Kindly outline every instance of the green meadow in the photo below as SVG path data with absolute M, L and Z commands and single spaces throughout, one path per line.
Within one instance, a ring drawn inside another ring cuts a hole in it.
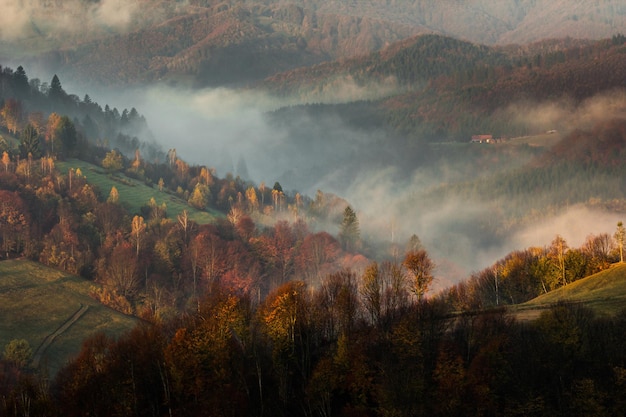
M 151 187 L 142 182 L 119 173 L 108 173 L 100 167 L 78 159 L 71 159 L 67 161 L 58 161 L 56 165 L 65 175 L 70 169 L 79 170 L 86 178 L 87 182 L 97 187 L 106 199 L 113 187 L 117 188 L 119 195 L 119 201 L 128 208 L 131 213 L 139 214 L 142 206 L 146 206 L 152 197 L 160 207 L 165 202 L 167 209 L 167 216 L 174 219 L 186 209 L 190 219 L 200 224 L 205 224 L 213 222 L 218 217 L 224 216 L 215 210 L 201 211 L 188 205 L 182 198 L 164 191 L 159 191 L 157 187 Z
M 34 354 L 48 336 L 55 333 L 85 305 L 88 309 L 68 328 L 57 336 L 41 355 L 40 366 L 53 375 L 70 359 L 79 352 L 85 338 L 100 331 L 115 337 L 131 329 L 139 322 L 136 318 L 127 316 L 102 305 L 89 295 L 95 284 L 82 278 L 49 268 L 41 264 L 23 259 L 18 260 L 7 260 L 0 262 L 0 349 L 4 350 L 7 343 L 14 339 L 27 339 Z
M 577 281 L 545 294 L 527 302 L 511 308 L 518 318 L 525 319 L 531 319 L 537 317 L 541 311 L 561 302 L 572 303 L 580 303 L 591 309 L 598 315 L 613 316 L 626 309 L 626 263 L 624 264 L 615 264 L 609 269 Z

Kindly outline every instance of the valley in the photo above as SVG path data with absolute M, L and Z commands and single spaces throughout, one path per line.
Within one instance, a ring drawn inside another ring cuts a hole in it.
M 405 1 L 193 0 L 8 1 L 0 13 L 0 380 L 0 415 L 33 416 L 418 416 L 621 415 L 626 412 L 624 223 L 626 212 L 626 35 L 626 10 L 620 1 L 532 0 Z

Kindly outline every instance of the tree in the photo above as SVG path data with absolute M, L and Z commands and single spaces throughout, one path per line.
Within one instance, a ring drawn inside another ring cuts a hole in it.
M 603 233 L 599 235 L 591 235 L 587 237 L 582 247 L 582 250 L 588 260 L 588 267 L 587 274 L 590 275 L 602 271 L 610 266 L 612 253 L 615 248 L 613 238 L 607 233 Z
M 10 252 L 19 253 L 23 242 L 28 234 L 28 227 L 30 220 L 26 204 L 18 194 L 0 189 L 0 237 L 2 240 L 2 248 L 8 259 Z
M 116 187 L 114 186 L 113 185 L 110 191 L 109 198 L 108 196 L 107 201 L 108 203 L 117 204 L 119 201 L 119 193 Z
M 413 234 L 408 241 L 406 250 L 409 251 L 416 251 L 424 248 L 421 241 L 417 235 Z
M 620 256 L 620 263 L 624 263 L 623 256 L 623 251 L 624 241 L 626 234 L 626 230 L 621 220 L 617 224 L 617 229 L 614 236 L 617 242 L 619 250 Z
M 41 155 L 39 134 L 33 125 L 29 123 L 22 131 L 20 135 L 20 149 L 22 157 L 27 158 L 30 154 L 34 158 L 39 158 Z
M 279 182 L 275 182 L 274 186 L 271 192 L 271 193 L 275 211 L 280 211 L 282 208 L 282 201 L 284 197 L 284 193 L 282 187 Z
M 245 193 L 247 202 L 248 202 L 248 213 L 252 213 L 258 210 L 259 204 L 256 191 L 254 187 L 250 186 L 246 191 Z
M 416 295 L 418 302 L 420 302 L 432 283 L 434 277 L 433 277 L 432 272 L 434 268 L 434 264 L 425 250 L 421 249 L 421 250 L 407 252 L 403 264 L 413 277 L 413 285 L 412 292 Z
M 360 292 L 364 306 L 370 316 L 371 323 L 377 326 L 380 322 L 382 307 L 382 296 L 383 286 L 382 279 L 377 262 L 374 262 L 368 266 L 363 274 L 360 288 Z
M 199 210 L 205 210 L 209 200 L 210 194 L 210 190 L 208 186 L 201 183 L 197 183 L 194 188 L 192 193 L 188 200 L 189 205 Z
M 275 224 L 273 228 L 266 231 L 257 241 L 258 250 L 266 265 L 270 273 L 270 288 L 275 288 L 283 284 L 289 280 L 293 272 L 295 248 L 297 245 L 297 238 L 293 230 L 287 221 L 280 221 Z
M 61 122 L 61 117 L 59 114 L 52 112 L 48 118 L 46 126 L 45 139 L 49 152 L 53 154 L 55 153 L 55 147 L 57 151 L 61 148 L 61 145 L 58 133 Z
M 348 251 L 354 251 L 358 246 L 360 238 L 360 233 L 359 222 L 356 214 L 350 206 L 348 206 L 344 209 L 343 218 L 340 229 L 339 238 L 343 248 Z
M 4 104 L 4 105 L 0 111 L 0 116 L 2 116 L 4 120 L 4 124 L 10 133 L 16 134 L 19 129 L 21 125 L 22 119 L 22 106 L 21 102 L 12 98 L 8 98 Z
M 62 116 L 60 120 L 58 128 L 56 133 L 61 143 L 63 152 L 68 155 L 72 155 L 76 147 L 78 140 L 76 129 L 74 124 L 68 116 Z
M 13 81 L 15 88 L 16 92 L 19 97 L 25 98 L 28 94 L 30 88 L 29 81 L 24 69 L 20 64 L 13 75 Z
M 320 232 L 313 234 L 307 234 L 304 238 L 301 245 L 299 245 L 296 257 L 297 272 L 305 277 L 310 285 L 316 284 L 327 274 L 332 272 L 335 268 L 335 264 L 341 252 L 339 242 L 327 232 Z
M 135 215 L 133 218 L 131 225 L 131 233 L 136 243 L 136 254 L 139 255 L 141 237 L 146 228 L 146 225 L 143 217 Z
M 548 257 L 551 261 L 557 272 L 558 276 L 558 281 L 559 279 L 564 287 L 567 283 L 566 274 L 566 270 L 565 255 L 568 249 L 568 245 L 563 237 L 558 234 L 552 242 L 548 252 Z
M 46 132 L 46 128 L 47 120 L 45 120 L 42 112 L 32 112 L 28 114 L 28 121 L 36 130 L 40 138 L 44 137 Z
M 277 375 L 278 383 L 278 393 L 281 400 L 286 403 L 294 398 L 294 392 L 297 388 L 296 384 L 299 370 L 301 378 L 308 374 L 310 363 L 310 355 L 303 345 L 306 341 L 305 331 L 309 322 L 310 303 L 307 296 L 309 292 L 304 281 L 289 281 L 272 291 L 259 307 L 258 314 L 262 334 L 266 336 L 272 348 L 273 370 Z
M 409 293 L 407 288 L 408 286 L 406 274 L 403 271 L 401 265 L 395 262 L 386 261 L 381 264 L 379 271 L 381 275 L 382 293 L 382 316 L 388 318 L 392 318 L 408 304 Z
M 9 164 L 10 166 L 11 161 L 10 157 L 7 151 L 4 151 L 2 155 L 2 164 L 3 164 L 5 168 L 5 172 L 8 172 Z
M 192 255 L 192 271 L 194 278 L 194 293 L 196 288 L 195 271 L 197 268 L 205 280 L 209 289 L 215 284 L 224 273 L 228 266 L 228 260 L 226 252 L 226 242 L 218 236 L 215 230 L 209 228 L 201 231 L 192 241 L 190 245 L 190 251 Z
M 190 227 L 189 218 L 187 210 L 183 210 L 182 213 L 178 214 L 177 217 L 178 222 L 180 226 L 183 231 L 183 240 L 186 244 L 187 242 L 187 234 Z
M 358 307 L 357 284 L 355 274 L 349 270 L 343 270 L 328 275 L 322 282 L 317 296 L 315 306 L 321 310 L 322 325 L 325 329 L 326 335 L 332 339 L 336 338 L 340 334 L 350 334 L 354 324 Z
M 32 357 L 32 350 L 28 342 L 24 339 L 13 339 L 5 346 L 3 354 L 3 359 L 13 363 L 20 368 L 24 368 L 30 361 Z
M 106 154 L 104 159 L 102 161 L 102 167 L 108 171 L 113 172 L 118 171 L 122 169 L 123 165 L 122 155 L 118 152 L 116 150 L 112 150 Z
M 141 280 L 138 267 L 137 257 L 133 255 L 133 248 L 131 242 L 123 241 L 117 244 L 113 249 L 110 255 L 105 261 L 104 266 L 100 273 L 101 278 L 106 285 L 113 290 L 115 294 L 120 296 L 127 300 L 129 300 L 136 296 L 141 286 Z M 115 306 L 121 311 L 128 310 L 129 306 L 124 305 L 122 308 Z
M 54 74 L 50 84 L 50 87 L 48 91 L 48 95 L 50 99 L 58 103 L 60 103 L 64 100 L 67 95 L 63 89 L 60 81 L 57 75 Z

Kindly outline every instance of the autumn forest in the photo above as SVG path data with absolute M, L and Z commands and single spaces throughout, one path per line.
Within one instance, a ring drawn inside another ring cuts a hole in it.
M 407 241 L 372 242 L 362 233 L 358 210 L 342 197 L 319 190 L 312 197 L 283 189 L 280 183 L 256 183 L 231 173 L 221 174 L 209 166 L 188 164 L 173 146 L 165 152 L 150 136 L 149 121 L 135 108 L 119 110 L 66 92 L 56 74 L 49 83 L 28 76 L 24 67 L 0 67 L 0 260 L 27 259 L 90 281 L 92 298 L 112 309 L 137 319 L 137 326 L 120 335 L 94 332 L 58 371 L 31 366 L 32 347 L 25 340 L 12 340 L 4 349 L 0 367 L 0 415 L 35 416 L 603 416 L 626 414 L 626 309 L 612 316 L 600 315 L 584 304 L 561 302 L 544 309 L 534 321 L 518 318 L 507 309 L 608 269 L 622 268 L 625 231 L 621 221 L 613 233 L 590 234 L 581 247 L 571 247 L 560 234 L 547 247 L 520 248 L 463 281 L 433 292 L 435 261 L 415 230 Z M 626 137 L 624 120 L 613 120 L 593 131 L 603 142 L 602 149 L 588 145 L 580 131 L 570 136 L 577 147 L 557 146 L 516 181 L 475 183 L 431 191 L 434 206 L 442 196 L 512 187 L 534 189 L 539 175 L 567 176 L 580 171 L 580 160 L 587 157 L 585 170 L 620 177 Z M 448 80 L 441 77 L 430 89 L 446 89 Z M 616 213 L 624 208 L 620 194 L 613 202 Z M 152 197 L 139 201 L 140 190 L 148 190 Z M 400 126 L 399 131 L 410 132 L 414 127 Z M 465 73 L 474 82 L 481 76 Z M 123 187 L 135 190 L 124 196 Z M 478 102 L 485 95 L 471 95 Z

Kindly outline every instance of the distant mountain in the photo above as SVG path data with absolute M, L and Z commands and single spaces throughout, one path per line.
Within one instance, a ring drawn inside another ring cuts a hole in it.
M 575 112 L 589 100 L 600 95 L 609 96 L 622 89 L 626 73 L 626 37 L 619 35 L 596 41 L 547 41 L 519 47 L 489 47 L 438 35 L 418 35 L 368 55 L 301 68 L 269 77 L 263 83 L 263 87 L 273 94 L 291 98 L 306 103 L 329 103 L 363 101 L 355 105 L 355 114 L 372 114 L 381 124 L 403 136 L 424 141 L 467 141 L 473 134 L 488 133 L 497 138 L 508 138 L 558 129 L 567 130 L 584 122 L 589 126 L 595 116 L 624 115 L 619 98 L 607 99 L 607 114 L 590 109 L 589 116 L 573 118 L 567 112 Z M 538 117 L 530 116 L 538 106 L 553 106 Z M 342 109 L 344 115 L 350 112 Z
M 59 72 L 88 83 L 121 84 L 161 80 L 185 81 L 200 85 L 215 85 L 248 83 L 290 69 L 370 53 L 403 39 L 426 33 L 439 34 L 488 45 L 525 44 L 549 38 L 607 38 L 626 27 L 626 7 L 621 0 L 609 0 L 600 5 L 576 0 L 506 0 L 439 1 L 431 0 L 398 1 L 280 1 L 270 0 L 244 1 L 222 1 L 196 0 L 181 4 L 151 0 L 134 0 L 124 3 L 123 10 L 113 12 L 107 9 L 110 2 L 73 4 L 38 0 L 20 8 L 3 10 L 4 17 L 0 19 L 0 57 L 10 59 L 31 57 L 30 67 L 39 62 L 48 72 Z

